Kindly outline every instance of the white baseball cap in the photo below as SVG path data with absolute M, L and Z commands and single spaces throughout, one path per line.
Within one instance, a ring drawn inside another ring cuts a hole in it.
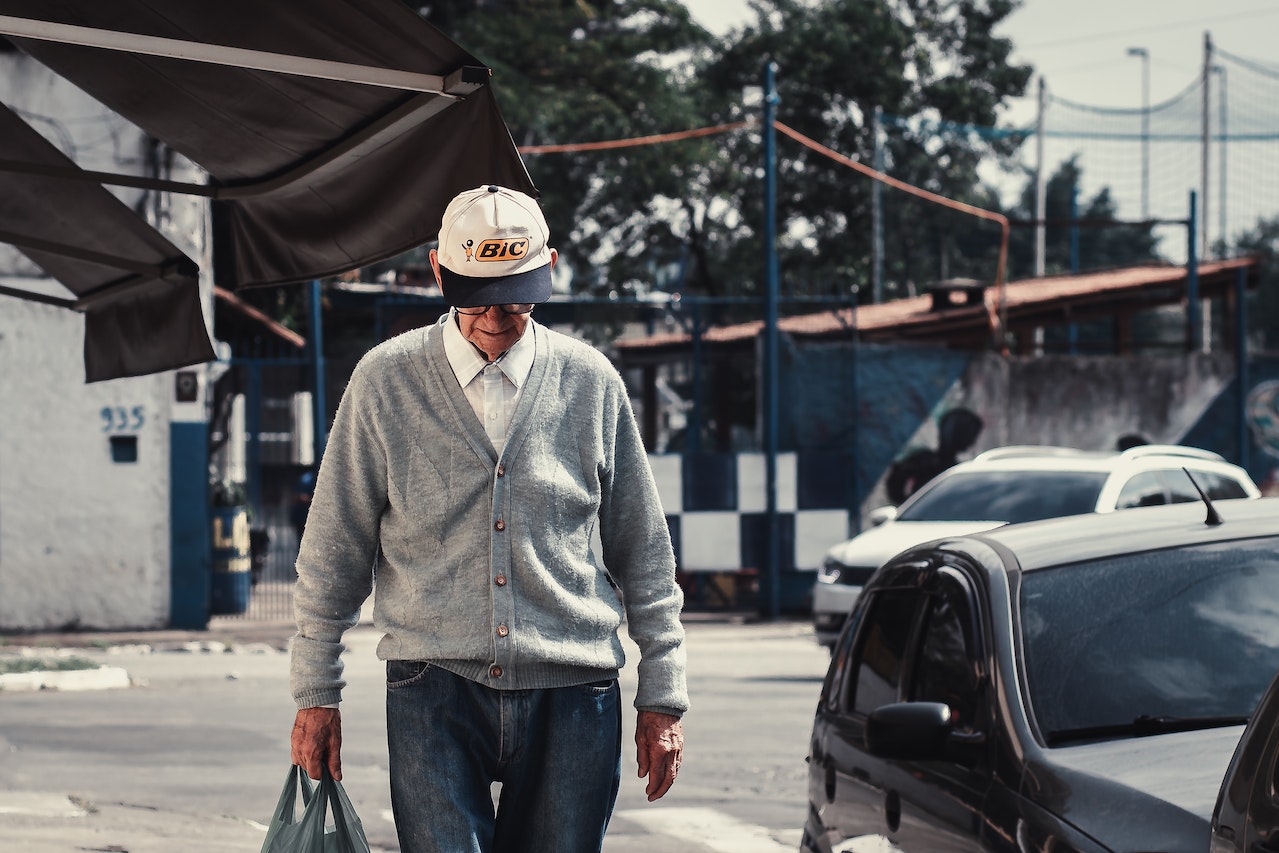
M 450 305 L 457 307 L 474 307 L 499 304 L 545 302 L 551 293 L 549 230 L 539 205 L 528 194 L 495 185 L 487 185 L 460 193 L 449 204 L 443 216 L 437 248 L 443 296 Z

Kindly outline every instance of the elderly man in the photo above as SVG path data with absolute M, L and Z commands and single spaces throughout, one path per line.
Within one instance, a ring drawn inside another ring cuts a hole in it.
M 341 639 L 375 585 L 374 620 L 383 637 L 376 651 L 387 667 L 387 722 L 393 809 L 403 853 L 482 851 L 599 851 L 620 781 L 620 693 L 616 676 L 625 659 L 617 633 L 622 620 L 639 649 L 636 746 L 649 801 L 664 796 L 678 774 L 682 748 L 681 716 L 687 708 L 681 605 L 668 529 L 622 379 L 602 353 L 531 320 L 535 305 L 549 298 L 555 254 L 540 207 L 527 194 L 487 185 L 457 195 L 445 212 L 431 264 L 450 310 L 437 324 L 398 336 L 373 348 L 358 364 L 341 401 L 321 466 L 298 561 L 291 685 L 298 711 L 292 738 L 293 759 L 315 779 L 325 770 L 340 780 Z M 496 810 L 490 789 L 502 785 Z M 600 558 L 591 545 L 598 531 Z

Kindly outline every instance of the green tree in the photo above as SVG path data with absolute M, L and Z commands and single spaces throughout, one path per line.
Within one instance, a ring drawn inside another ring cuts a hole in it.
M 1122 224 L 1118 222 L 1117 207 L 1108 187 L 1104 187 L 1087 200 L 1078 196 L 1082 173 L 1077 156 L 1063 162 L 1045 183 L 1045 272 L 1050 275 L 1072 272 L 1072 219 L 1079 220 L 1077 260 L 1079 271 L 1106 269 L 1160 260 L 1157 248 L 1158 240 L 1149 224 Z M 1010 273 L 1013 278 L 1033 277 L 1035 232 L 1032 224 L 1013 229 L 1010 250 Z M 1030 176 L 1012 215 L 1026 223 L 1035 219 L 1035 182 Z
M 1031 69 L 1010 62 L 1012 43 L 992 32 L 1018 5 L 1014 0 L 831 0 L 816 4 L 794 0 L 755 0 L 758 22 L 744 29 L 707 71 L 707 85 L 727 107 L 725 118 L 743 114 L 736 92 L 758 82 L 765 60 L 777 62 L 777 119 L 823 145 L 868 164 L 873 162 L 872 118 L 876 105 L 891 116 L 913 117 L 887 139 L 885 171 L 900 180 L 961 201 L 989 205 L 994 196 L 980 186 L 976 168 L 984 157 L 1010 158 L 1020 141 L 1014 137 L 986 136 L 963 128 L 996 125 L 1001 104 L 1024 91 Z M 778 216 L 784 235 L 779 248 L 785 288 L 790 293 L 837 292 L 868 281 L 871 237 L 871 180 L 789 140 L 779 142 Z M 757 133 L 732 139 L 725 147 L 729 168 L 719 175 L 724 212 L 705 228 L 726 234 L 705 261 L 704 284 L 708 292 L 752 290 L 758 279 L 762 189 L 756 173 L 762 161 Z M 960 249 L 978 231 L 952 213 L 885 188 L 885 240 L 889 280 L 911 284 L 964 273 Z M 981 255 L 997 249 L 999 227 L 985 225 Z M 992 264 L 984 266 L 982 278 L 993 278 Z
M 697 70 L 713 53 L 715 39 L 692 20 L 684 6 L 672 0 L 443 0 L 423 9 L 426 17 L 494 70 L 493 87 L 517 145 L 542 145 L 612 140 L 658 134 L 702 126 L 705 116 L 697 95 Z M 530 154 L 523 158 L 538 188 L 560 258 L 572 270 L 574 291 L 598 293 L 623 292 L 652 279 L 683 256 L 687 232 L 685 200 L 702 192 L 707 164 L 716 161 L 715 141 L 692 141 L 581 153 Z
M 1236 254 L 1256 256 L 1260 261 L 1260 281 L 1257 289 L 1253 291 L 1249 300 L 1249 330 L 1255 341 L 1263 351 L 1272 352 L 1279 350 L 1279 217 L 1259 220 L 1254 228 L 1245 232 L 1238 237 L 1235 244 Z
M 758 118 L 759 106 L 744 103 L 743 90 L 758 84 L 765 59 L 778 62 L 779 120 L 837 151 L 869 162 L 873 148 L 871 120 L 875 105 L 892 114 L 963 125 L 994 125 L 1004 99 L 1023 93 L 1030 69 L 1010 63 L 1011 42 L 992 33 L 1018 0 L 825 0 L 755 0 L 756 21 L 720 42 L 696 25 L 676 0 L 445 0 L 427 8 L 427 17 L 495 70 L 494 87 L 518 145 L 618 139 Z M 594 153 L 529 155 L 525 160 L 543 195 L 549 221 L 579 291 L 605 293 L 647 289 L 678 268 L 686 289 L 711 296 L 757 293 L 762 267 L 762 152 L 759 128 L 714 137 Z M 779 144 L 779 220 L 784 288 L 790 294 L 846 293 L 848 284 L 869 279 L 870 180 L 784 138 Z M 975 223 L 889 191 L 885 195 L 892 278 L 911 281 L 982 272 L 992 275 L 999 228 Z M 989 205 L 994 195 L 979 185 L 975 169 L 984 156 L 1011 156 L 1017 142 L 965 132 L 905 128 L 889 141 L 887 167 L 893 176 L 962 200 Z

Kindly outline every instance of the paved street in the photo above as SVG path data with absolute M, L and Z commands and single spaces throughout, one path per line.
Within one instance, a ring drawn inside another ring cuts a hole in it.
M 174 641 L 95 648 L 79 654 L 127 671 L 134 686 L 120 690 L 0 692 L 0 833 L 5 849 L 30 853 L 109 851 L 116 853 L 220 853 L 258 850 L 289 764 L 288 738 L 294 711 L 287 690 L 287 654 L 280 650 L 287 632 L 282 626 L 273 637 L 236 637 L 207 632 L 196 645 Z M 692 712 L 685 718 L 686 750 L 683 772 L 673 791 L 656 805 L 645 802 L 628 733 L 633 731 L 634 647 L 622 682 L 628 705 L 622 789 L 604 849 L 609 853 L 662 850 L 674 853 L 777 853 L 796 849 L 804 816 L 807 735 L 828 654 L 814 642 L 807 622 L 747 623 L 742 619 L 690 617 L 688 621 Z M 375 851 L 398 851 L 389 811 L 381 665 L 373 657 L 378 634 L 363 625 L 348 635 L 346 700 L 343 705 L 345 787 L 355 803 Z

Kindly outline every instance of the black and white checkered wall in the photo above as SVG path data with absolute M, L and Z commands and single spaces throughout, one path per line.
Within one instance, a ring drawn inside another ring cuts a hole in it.
M 719 572 L 762 567 L 768 516 L 766 501 L 766 456 L 761 453 L 684 455 L 654 454 L 649 457 L 670 529 L 678 566 L 684 572 Z M 849 536 L 848 477 L 840 458 L 827 454 L 782 453 L 777 455 L 776 488 L 782 571 L 818 569 L 826 549 Z

